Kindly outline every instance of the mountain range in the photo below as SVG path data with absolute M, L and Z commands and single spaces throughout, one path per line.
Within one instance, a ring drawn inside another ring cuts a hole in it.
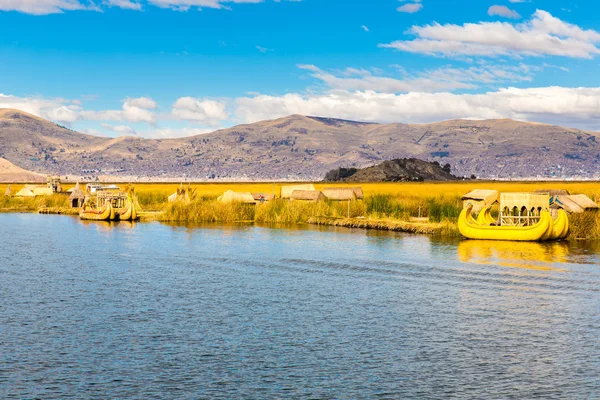
M 298 115 L 236 126 L 197 136 L 173 139 L 149 139 L 133 136 L 113 138 L 83 134 L 19 110 L 0 108 L 0 157 L 31 173 L 44 174 L 49 173 L 84 179 L 99 177 L 103 180 L 281 180 L 321 180 L 328 171 L 341 167 L 364 168 L 387 160 L 411 157 L 450 165 L 453 175 L 492 179 L 599 179 L 600 134 L 577 129 L 505 119 L 495 120 L 453 120 L 427 124 L 380 124 Z

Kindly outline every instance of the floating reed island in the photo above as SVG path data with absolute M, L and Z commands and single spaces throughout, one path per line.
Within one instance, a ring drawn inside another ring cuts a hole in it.
M 499 223 L 518 219 L 535 221 L 530 207 L 501 210 L 499 198 L 503 192 L 516 193 L 543 194 L 546 200 L 543 206 L 556 219 L 558 209 L 563 209 L 569 217 L 569 239 L 600 239 L 600 215 L 596 201 L 600 196 L 600 183 L 561 183 L 455 182 L 449 183 L 365 183 L 360 185 L 344 183 L 322 183 L 291 185 L 270 183 L 188 184 L 136 184 L 135 193 L 136 212 L 142 221 L 197 222 L 248 222 L 286 224 L 308 224 L 338 226 L 365 229 L 375 229 L 453 237 L 461 237 L 457 222 L 460 214 L 469 202 L 472 206 L 473 219 L 478 220 L 480 211 L 487 207 L 488 216 Z M 10 188 L 0 184 L 0 193 L 6 192 L 0 200 L 0 211 L 34 212 L 42 209 L 59 210 L 78 215 L 88 189 L 72 187 L 69 191 L 29 197 L 14 197 L 20 188 L 13 184 Z M 124 208 L 125 196 L 120 207 L 114 202 L 113 208 Z M 93 208 L 100 211 L 102 205 L 95 204 Z

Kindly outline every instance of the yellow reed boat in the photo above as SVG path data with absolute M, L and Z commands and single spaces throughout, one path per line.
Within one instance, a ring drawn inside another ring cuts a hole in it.
M 458 220 L 458 227 L 461 234 L 465 237 L 470 239 L 493 240 L 524 241 L 534 241 L 545 240 L 542 238 L 551 236 L 553 224 L 552 218 L 546 210 L 541 211 L 540 219 L 537 224 L 530 226 L 487 226 L 478 224 L 471 214 L 473 205 L 469 204 L 461 213 Z
M 112 216 L 114 219 L 115 211 L 110 202 L 107 202 L 102 210 L 98 210 L 88 209 L 86 203 L 82 208 L 79 215 L 81 220 L 85 220 L 106 221 L 111 220 Z
M 128 221 L 134 221 L 138 219 L 137 211 L 134 202 L 130 199 L 132 198 L 128 198 L 127 203 L 124 209 L 118 213 L 118 218 L 119 220 Z
M 552 232 L 550 236 L 550 240 L 558 240 L 566 238 L 568 235 L 569 225 L 568 216 L 564 210 L 560 209 L 558 213 L 557 219 L 554 221 L 553 226 Z
M 488 226 L 496 222 L 496 218 L 495 220 L 491 215 L 491 206 L 486 206 L 485 208 L 481 210 L 476 220 L 477 224 Z

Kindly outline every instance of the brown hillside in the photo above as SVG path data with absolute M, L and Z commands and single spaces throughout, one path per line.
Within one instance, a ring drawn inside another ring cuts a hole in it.
M 521 122 L 507 119 L 482 121 L 454 120 L 428 124 L 376 124 L 297 115 L 233 127 L 208 134 L 185 138 L 160 140 L 135 137 L 112 138 L 96 137 L 79 133 L 17 110 L 0 110 L 0 156 L 25 169 L 41 173 L 47 172 L 76 176 L 120 176 L 127 180 L 141 177 L 151 179 L 180 179 L 184 176 L 191 179 L 318 180 L 328 171 L 342 166 L 360 168 L 397 158 L 413 158 L 451 164 L 453 174 L 460 176 L 475 175 L 482 178 L 589 178 L 599 176 L 597 165 L 600 160 L 600 142 L 596 133 L 549 125 Z

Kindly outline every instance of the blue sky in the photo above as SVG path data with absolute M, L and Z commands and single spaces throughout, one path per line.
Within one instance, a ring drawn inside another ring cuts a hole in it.
M 202 133 L 224 127 L 297 113 L 372 121 L 421 123 L 453 118 L 513 118 L 600 130 L 600 79 L 598 58 L 600 53 L 600 3 L 595 1 L 513 0 L 328 1 L 216 0 L 101 0 L 93 3 L 82 0 L 0 0 L 0 107 L 20 108 L 84 132 L 110 136 L 134 134 L 150 137 L 173 137 Z

